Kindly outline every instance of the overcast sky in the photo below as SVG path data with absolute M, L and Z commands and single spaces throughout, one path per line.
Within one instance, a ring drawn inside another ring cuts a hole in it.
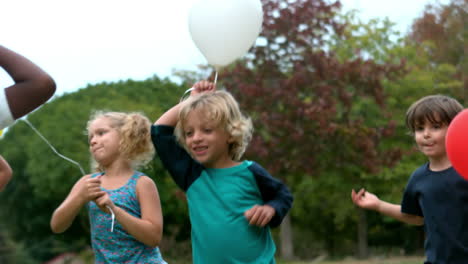
M 196 0 L 86 0 L 74 1 L 52 0 L 2 0 L 0 4 L 0 44 L 19 52 L 45 69 L 57 82 L 57 95 L 72 92 L 89 84 L 130 79 L 139 80 L 147 79 L 155 74 L 160 77 L 170 77 L 173 69 L 195 69 L 197 64 L 206 64 L 206 60 L 198 50 L 190 37 L 187 20 L 189 9 Z M 397 24 L 397 29 L 403 33 L 407 32 L 413 20 L 421 14 L 424 7 L 431 0 L 342 0 L 344 10 L 356 9 L 360 11 L 360 17 L 365 21 L 371 18 L 388 18 Z M 11 79 L 0 69 L 0 88 L 12 84 Z

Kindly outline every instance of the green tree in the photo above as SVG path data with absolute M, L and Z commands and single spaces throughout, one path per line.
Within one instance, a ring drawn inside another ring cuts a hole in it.
M 468 50 L 466 43 L 468 38 L 468 5 L 466 0 L 452 0 L 447 4 L 436 3 L 427 5 L 422 15 L 414 21 L 411 32 L 408 37 L 410 42 L 420 45 L 432 65 L 450 65 L 456 69 L 453 73 L 450 69 L 451 77 L 465 83 L 464 89 L 460 86 L 453 89 L 452 93 L 456 93 L 459 98 L 463 98 L 468 101 L 468 78 L 466 74 L 468 71 L 468 58 L 466 54 Z
M 418 153 L 414 147 L 414 141 L 412 137 L 408 136 L 404 121 L 406 109 L 415 101 L 423 96 L 440 93 L 450 95 L 459 99 L 462 85 L 461 81 L 455 78 L 457 67 L 446 62 L 436 62 L 433 58 L 431 42 L 415 42 L 412 37 L 401 37 L 398 32 L 393 30 L 393 24 L 387 19 L 383 20 L 373 19 L 367 23 L 363 23 L 357 19 L 354 13 L 350 13 L 342 18 L 349 23 L 344 32 L 345 38 L 341 39 L 335 39 L 334 51 L 344 60 L 358 56 L 363 56 L 378 61 L 405 61 L 406 74 L 398 79 L 383 81 L 384 91 L 387 96 L 386 107 L 392 114 L 395 125 L 395 132 L 393 137 L 387 139 L 383 144 L 397 147 L 402 151 L 403 159 L 397 163 L 395 167 L 389 167 L 374 175 L 363 174 L 361 178 L 361 184 L 371 191 L 381 195 L 382 199 L 396 203 L 400 202 L 403 189 L 411 172 L 425 161 L 424 157 Z M 358 210 L 357 220 L 360 232 L 358 236 L 359 246 L 359 255 L 364 256 L 367 249 L 367 237 L 375 244 L 381 243 L 375 240 L 378 236 L 382 237 L 382 228 L 374 229 L 367 235 L 367 224 L 374 226 L 392 226 L 406 231 L 397 233 L 403 233 L 407 235 L 402 243 L 407 251 L 418 249 L 423 245 L 421 238 L 422 229 L 407 226 L 389 218 L 385 218 L 376 222 L 366 222 L 365 211 Z M 385 241 L 396 241 L 387 237 Z M 395 183 L 390 186 L 386 183 L 390 182 Z M 366 117 L 370 121 L 372 117 Z M 416 20 L 415 25 L 420 21 Z
M 359 55 L 344 59 L 333 50 L 333 39 L 343 41 L 346 24 L 338 15 L 340 2 L 328 3 L 324 1 L 288 1 L 264 0 L 263 4 L 264 10 L 264 23 L 260 38 L 264 44 L 255 46 L 249 53 L 246 63 L 239 63 L 225 71 L 220 78 L 222 84 L 235 94 L 245 111 L 250 113 L 255 123 L 256 135 L 246 155 L 262 163 L 270 172 L 286 181 L 295 194 L 295 204 L 291 213 L 293 222 L 312 231 L 312 240 L 323 241 L 321 248 L 331 254 L 338 254 L 340 249 L 352 244 L 349 226 L 352 208 L 349 196 L 350 190 L 359 183 L 362 175 L 376 174 L 383 168 L 394 165 L 400 157 L 399 149 L 383 144 L 385 139 L 393 136 L 395 125 L 385 107 L 386 98 L 383 81 L 399 78 L 404 72 L 404 66 L 402 62 L 376 60 Z M 282 236 L 282 242 L 292 243 L 292 239 Z M 291 257 L 290 252 L 283 256 Z

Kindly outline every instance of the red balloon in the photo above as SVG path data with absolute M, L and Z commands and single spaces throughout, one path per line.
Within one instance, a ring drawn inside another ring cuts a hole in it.
M 468 180 L 468 109 L 466 109 L 461 112 L 455 116 L 447 130 L 446 137 L 446 149 L 448 157 L 451 163 L 454 168 L 464 179 Z

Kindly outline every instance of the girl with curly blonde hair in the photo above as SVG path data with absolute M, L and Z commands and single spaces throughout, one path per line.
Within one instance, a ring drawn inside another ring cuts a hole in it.
M 96 173 L 84 176 L 75 184 L 67 198 L 54 212 L 51 221 L 52 232 L 59 233 L 63 232 L 69 227 L 81 208 L 85 206 L 88 210 L 90 222 L 92 247 L 95 254 L 95 263 L 142 263 L 165 264 L 158 247 L 162 238 L 163 222 L 162 213 L 158 191 L 153 180 L 135 169 L 144 165 L 154 157 L 154 148 L 151 143 L 150 130 L 151 124 L 146 117 L 138 113 L 106 112 L 97 112 L 92 117 L 87 126 L 90 150 L 96 165 Z M 115 228 L 113 225 L 115 216 Z

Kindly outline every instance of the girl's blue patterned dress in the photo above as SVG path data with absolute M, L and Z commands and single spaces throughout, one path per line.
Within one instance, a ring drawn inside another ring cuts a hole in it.
M 150 247 L 137 240 L 125 231 L 117 221 L 114 222 L 113 232 L 111 232 L 112 222 L 111 215 L 101 211 L 93 201 L 88 203 L 87 207 L 89 212 L 92 246 L 95 253 L 95 264 L 113 263 L 126 264 L 167 264 L 163 259 L 158 247 Z M 117 189 L 112 190 L 102 189 L 108 193 L 113 203 L 135 217 L 141 218 L 141 211 L 136 192 L 136 185 L 138 178 L 145 174 L 136 171 L 125 185 Z M 105 173 L 98 173 L 91 176 L 94 177 Z

